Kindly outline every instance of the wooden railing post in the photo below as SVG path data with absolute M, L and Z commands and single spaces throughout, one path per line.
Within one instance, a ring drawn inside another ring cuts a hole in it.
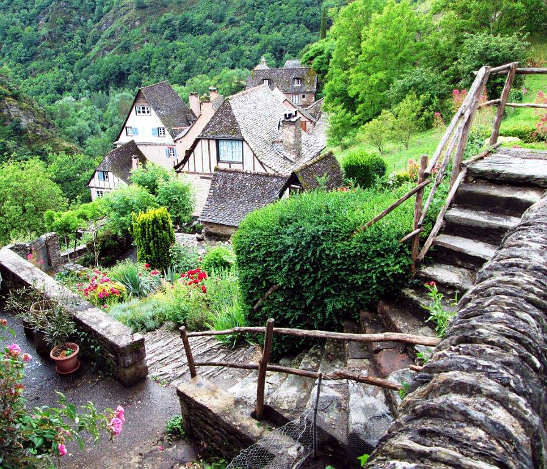
M 182 340 L 186 355 L 191 378 L 193 378 L 197 376 L 194 359 L 192 353 L 188 338 L 187 332 L 185 326 L 180 328 L 180 335 Z
M 274 319 L 270 318 L 266 324 L 266 328 L 263 351 L 263 354 L 259 364 L 257 388 L 257 398 L 255 412 L 256 419 L 260 420 L 263 418 L 264 406 L 264 402 L 265 382 L 268 363 L 270 358 L 273 335 Z
M 505 110 L 505 106 L 507 102 L 509 95 L 515 77 L 518 61 L 511 64 L 505 83 L 497 110 L 496 116 L 494 120 L 492 133 L 490 137 L 489 144 L 494 145 L 497 141 L 499 134 L 501 123 Z
M 423 188 L 416 193 L 413 230 L 416 230 L 420 228 L 419 223 L 422 211 L 424 189 Z M 419 246 L 420 238 L 419 233 L 413 237 L 411 256 L 412 261 L 411 268 L 412 276 L 416 275 L 416 261 L 419 251 Z M 420 161 L 420 167 L 418 177 L 418 185 L 422 183 L 425 179 L 425 175 L 428 163 L 428 159 L 427 155 L 422 155 Z

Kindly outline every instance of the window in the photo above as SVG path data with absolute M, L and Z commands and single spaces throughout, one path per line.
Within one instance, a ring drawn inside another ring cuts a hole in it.
M 98 190 L 96 192 L 97 197 L 103 197 L 104 193 L 104 191 Z
M 242 163 L 243 159 L 243 142 L 240 140 L 217 140 L 218 160 L 219 162 L 238 163 Z
M 156 128 L 152 128 L 152 136 L 159 137 L 165 137 L 166 133 L 165 127 L 158 127 Z
M 294 78 L 293 80 L 293 84 L 296 86 L 300 86 L 302 83 L 302 82 L 301 78 Z
M 295 104 L 299 104 L 300 102 L 300 95 L 298 94 L 293 94 L 292 97 L 292 102 Z
M 306 95 L 304 94 L 302 94 L 302 99 L 305 99 L 306 97 Z
M 108 171 L 98 171 L 98 180 L 101 181 L 108 181 L 109 179 Z
M 263 79 L 263 84 L 269 85 L 270 84 L 270 80 L 268 79 Z
M 134 127 L 127 126 L 126 129 L 126 135 L 129 136 L 134 136 L 138 135 L 138 128 Z
M 165 153 L 167 158 L 176 158 L 177 153 L 176 152 L 176 148 L 174 147 L 169 147 L 165 149 Z
M 136 105 L 135 107 L 136 115 L 140 115 L 138 116 L 145 115 L 150 115 L 151 113 L 151 111 L 150 106 L 144 105 Z

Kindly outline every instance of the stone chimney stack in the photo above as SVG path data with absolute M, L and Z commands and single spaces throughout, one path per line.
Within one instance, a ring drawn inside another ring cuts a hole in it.
M 209 92 L 210 102 L 213 102 L 219 95 L 218 91 L 216 87 L 209 87 Z
M 300 118 L 296 114 L 296 113 L 286 113 L 281 123 L 282 136 L 284 149 L 292 155 L 296 160 L 300 158 L 302 149 L 302 134 Z
M 196 116 L 197 117 L 199 117 L 201 113 L 201 105 L 199 96 L 197 92 L 191 92 L 189 96 L 189 102 L 190 108 Z

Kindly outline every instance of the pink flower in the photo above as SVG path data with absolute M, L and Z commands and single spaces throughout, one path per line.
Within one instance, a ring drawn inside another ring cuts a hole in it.
M 59 456 L 61 456 L 61 457 L 67 454 L 67 452 L 66 448 L 64 444 L 59 443 L 57 447 L 58 448 Z
M 124 415 L 125 411 L 123 407 L 119 405 L 118 405 L 115 412 L 115 417 L 121 420 L 123 424 L 124 422 L 125 424 L 125 419 Z
M 158 275 L 160 272 L 157 270 L 153 270 L 149 273 L 152 275 Z
M 32 253 L 29 253 L 26 257 L 28 261 L 32 261 L 33 257 Z
M 32 360 L 32 356 L 30 354 L 26 353 L 24 355 L 23 353 L 22 359 L 24 362 L 28 362 Z
M 118 435 L 121 433 L 123 426 L 123 422 L 120 418 L 116 417 L 113 417 L 110 422 L 108 426 L 113 435 Z
M 5 319 L 0 319 L 0 326 L 6 327 L 8 324 L 7 320 Z
M 21 349 L 19 345 L 15 344 L 12 344 L 8 346 L 8 348 L 9 352 L 12 356 L 17 357 L 21 351 Z
M 158 450 L 161 451 L 165 450 L 164 449 L 163 446 L 159 445 L 161 446 L 158 446 Z

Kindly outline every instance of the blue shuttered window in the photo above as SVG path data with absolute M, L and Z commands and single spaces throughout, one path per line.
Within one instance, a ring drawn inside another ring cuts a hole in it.
M 158 128 L 152 128 L 152 136 L 157 137 L 158 135 Z
M 223 162 L 242 163 L 243 159 L 243 142 L 240 140 L 218 140 L 218 161 Z

